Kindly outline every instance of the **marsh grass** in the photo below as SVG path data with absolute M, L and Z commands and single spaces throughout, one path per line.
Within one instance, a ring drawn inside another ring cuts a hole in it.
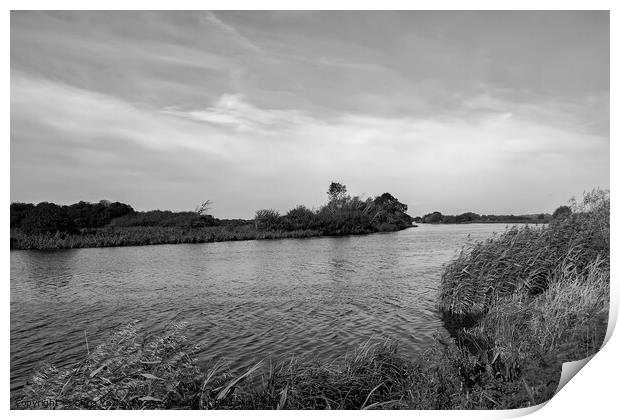
M 311 230 L 277 231 L 265 231 L 257 230 L 252 226 L 242 225 L 240 226 L 219 226 L 187 229 L 176 227 L 124 227 L 104 228 L 81 234 L 55 233 L 26 234 L 17 229 L 11 229 L 11 236 L 10 245 L 11 249 L 58 249 L 130 246 L 168 244 L 197 243 L 266 239 L 303 238 L 320 236 L 320 232 Z

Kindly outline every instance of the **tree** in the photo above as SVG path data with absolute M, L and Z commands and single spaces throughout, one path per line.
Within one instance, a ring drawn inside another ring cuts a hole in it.
M 213 216 L 208 214 L 212 204 L 211 200 L 207 200 L 196 206 L 194 212 L 195 216 L 189 219 L 189 228 L 199 227 L 198 228 L 202 227 L 213 226 L 217 225 L 217 220 Z
M 442 213 L 435 211 L 435 212 L 427 214 L 422 219 L 424 224 L 425 223 L 439 223 L 442 221 L 443 217 Z
M 195 209 L 195 213 L 199 216 L 204 216 L 208 215 L 208 212 L 211 208 L 212 203 L 211 200 L 207 200 L 198 205 Z
M 55 204 L 46 202 L 43 202 L 38 204 L 27 214 L 21 222 L 21 227 L 24 232 L 33 234 L 42 233 L 69 232 L 75 232 L 76 228 L 74 223 L 67 213 L 66 209 Z
M 409 207 L 405 204 L 401 203 L 394 197 L 389 193 L 386 192 L 379 196 L 375 198 L 374 203 L 381 208 L 390 213 L 394 213 L 396 212 L 405 213 Z
M 478 220 L 482 217 L 480 215 L 472 212 L 467 212 L 456 216 L 455 219 L 456 223 L 472 222 L 473 221 Z
M 337 182 L 331 182 L 327 193 L 329 198 L 329 202 L 333 202 L 343 200 L 346 196 L 347 190 L 345 185 Z
M 23 219 L 24 219 L 31 210 L 35 208 L 34 204 L 28 203 L 15 202 L 10 204 L 10 228 L 19 228 Z

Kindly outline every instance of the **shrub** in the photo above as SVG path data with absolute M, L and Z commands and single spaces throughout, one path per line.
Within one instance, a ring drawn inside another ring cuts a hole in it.
M 311 229 L 315 227 L 317 222 L 317 218 L 315 212 L 302 205 L 299 205 L 293 209 L 289 210 L 283 219 L 283 225 L 284 229 L 288 230 Z
M 261 230 L 275 230 L 281 227 L 280 220 L 280 215 L 278 211 L 273 209 L 263 209 L 256 211 L 255 217 L 255 225 L 256 229 Z

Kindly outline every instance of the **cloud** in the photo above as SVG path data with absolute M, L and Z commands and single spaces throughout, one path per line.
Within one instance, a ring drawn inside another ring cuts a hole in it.
M 232 38 L 237 44 L 245 49 L 255 53 L 264 54 L 265 52 L 263 49 L 245 37 L 232 25 L 225 22 L 221 19 L 216 16 L 214 12 L 206 12 L 204 15 L 205 20 L 210 24 L 213 25 L 224 32 Z
M 315 119 L 298 110 L 280 109 L 261 109 L 247 102 L 242 95 L 234 94 L 223 94 L 212 106 L 202 110 L 191 110 L 181 111 L 172 109 L 166 110 L 168 114 L 197 121 L 224 126 L 242 132 L 268 134 L 276 130 L 281 130 L 305 124 L 313 124 L 318 123 Z
M 14 72 L 11 79 L 11 168 L 12 200 L 75 200 L 82 196 L 116 199 L 120 197 L 139 208 L 168 207 L 176 209 L 191 208 L 201 199 L 210 198 L 216 202 L 216 214 L 222 217 L 250 217 L 257 208 L 274 207 L 285 210 L 297 204 L 318 205 L 324 201 L 324 188 L 333 178 L 343 181 L 353 193 L 378 194 L 388 190 L 410 205 L 415 215 L 437 208 L 448 211 L 492 209 L 501 212 L 532 211 L 532 203 L 559 204 L 545 197 L 549 191 L 568 194 L 574 187 L 606 186 L 608 170 L 609 138 L 549 124 L 534 118 L 535 104 L 531 113 L 507 112 L 508 104 L 490 96 L 466 103 L 464 115 L 428 117 L 383 117 L 361 113 L 342 113 L 319 119 L 301 110 L 262 108 L 235 94 L 224 94 L 204 108 L 182 110 L 133 104 L 117 98 Z M 541 106 L 539 112 L 551 112 Z

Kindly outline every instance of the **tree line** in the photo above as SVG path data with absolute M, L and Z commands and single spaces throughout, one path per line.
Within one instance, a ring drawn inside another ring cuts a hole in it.
M 347 194 L 346 185 L 332 181 L 327 192 L 328 202 L 317 209 L 311 209 L 303 205 L 299 205 L 282 215 L 275 209 L 262 209 L 257 211 L 253 220 L 235 219 L 218 219 L 209 214 L 210 201 L 205 201 L 193 211 L 174 212 L 167 210 L 136 211 L 128 204 L 103 200 L 97 203 L 90 203 L 83 201 L 69 205 L 60 205 L 48 202 L 43 202 L 36 204 L 15 202 L 10 205 L 11 229 L 15 229 L 29 235 L 62 233 L 75 234 L 87 234 L 105 228 L 118 229 L 144 227 L 155 227 L 178 228 L 182 230 L 220 226 L 231 228 L 238 227 L 251 227 L 259 231 L 313 231 L 325 235 L 359 234 L 383 231 L 395 231 L 411 226 L 412 218 L 406 214 L 407 206 L 388 193 L 372 198 L 363 199 L 357 196 L 352 197 Z
M 551 215 L 543 213 L 531 215 L 482 215 L 472 212 L 468 212 L 457 215 L 445 215 L 438 211 L 436 211 L 420 217 L 416 217 L 412 220 L 419 223 L 440 224 L 480 223 L 498 223 L 503 222 L 512 223 L 547 223 L 552 217 Z

